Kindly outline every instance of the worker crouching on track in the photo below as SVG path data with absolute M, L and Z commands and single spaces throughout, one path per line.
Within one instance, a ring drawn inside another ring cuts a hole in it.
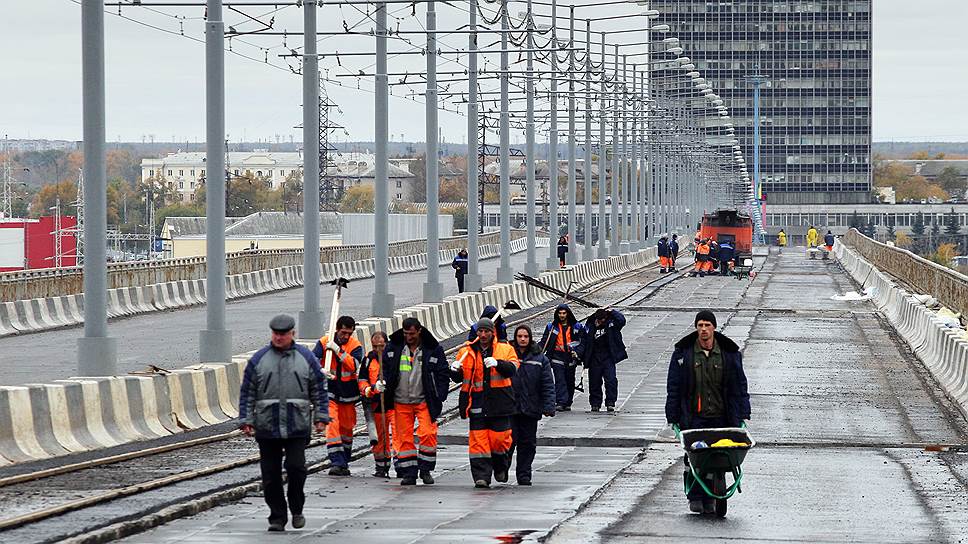
M 386 382 L 386 395 L 394 400 L 393 448 L 396 452 L 395 469 L 401 480 L 401 485 L 415 485 L 418 474 L 425 485 L 434 484 L 432 472 L 436 465 L 437 439 L 437 421 L 449 388 L 449 375 L 446 357 L 443 349 L 431 333 L 414 317 L 403 319 L 402 328 L 391 334 L 384 358 L 384 378 Z
M 626 325 L 626 319 L 622 313 L 614 309 L 600 308 L 586 322 L 581 351 L 582 360 L 589 373 L 589 400 L 592 412 L 600 411 L 603 399 L 602 388 L 604 383 L 604 403 L 608 412 L 614 412 L 618 395 L 617 364 L 628 357 L 621 330 Z
M 712 271 L 712 261 L 710 255 L 711 248 L 708 239 L 701 239 L 696 238 L 696 258 L 694 271 L 692 275 L 695 276 L 704 277 L 706 273 Z
M 662 234 L 657 244 L 657 252 L 659 259 L 660 269 L 660 273 L 672 272 L 673 264 L 672 256 L 667 234 Z
M 696 330 L 676 343 L 668 371 L 667 384 L 667 396 L 665 408 L 667 421 L 683 430 L 700 428 L 739 427 L 743 421 L 749 419 L 751 410 L 746 377 L 743 369 L 742 354 L 734 341 L 716 331 L 716 317 L 710 310 L 704 310 L 697 313 L 694 323 Z M 691 512 L 712 513 L 716 510 L 714 500 L 705 495 L 700 485 L 694 485 L 686 456 L 685 484 L 690 490 L 687 496 Z
M 325 360 L 325 350 L 331 351 L 333 355 L 332 375 L 328 382 L 330 423 L 327 428 L 327 453 L 331 465 L 329 476 L 350 476 L 350 471 L 348 467 L 352 451 L 354 428 L 357 420 L 356 403 L 360 399 L 357 371 L 364 357 L 364 348 L 354 335 L 356 324 L 354 318 L 345 315 L 339 317 L 336 324 L 335 338 L 331 339 L 327 336 L 323 336 L 314 347 L 313 353 L 323 364 Z
M 555 399 L 557 411 L 570 411 L 574 397 L 576 377 L 576 370 L 580 362 L 579 354 L 571 347 L 582 339 L 584 327 L 577 319 L 567 304 L 561 304 L 556 308 L 554 321 L 547 324 L 540 342 L 544 353 L 550 360 L 554 376 Z
M 512 441 L 511 418 L 516 412 L 515 397 L 511 379 L 518 369 L 518 359 L 513 347 L 496 339 L 494 322 L 487 318 L 481 318 L 477 324 L 477 340 L 465 343 L 451 367 L 451 379 L 460 385 L 459 410 L 462 419 L 469 419 L 469 454 L 472 477 L 477 488 L 486 488 L 490 486 L 492 475 L 497 482 L 507 482 Z
M 517 412 L 512 419 L 512 447 L 509 458 L 517 451 L 517 458 L 515 467 L 517 484 L 530 487 L 532 481 L 532 466 L 536 451 L 536 437 L 538 421 L 544 416 L 555 417 L 555 382 L 550 361 L 542 353 L 541 346 L 534 342 L 531 329 L 526 325 L 519 325 L 514 332 L 514 347 L 520 364 L 512 379 L 512 385 L 515 395 Z
M 392 397 L 386 394 L 385 378 L 381 378 L 381 371 L 380 360 L 388 342 L 388 337 L 384 332 L 378 331 L 371 338 L 371 344 L 373 348 L 367 355 L 360 369 L 358 381 L 360 392 L 365 402 L 369 403 L 368 408 L 372 413 L 377 432 L 377 443 L 371 446 L 371 451 L 374 459 L 375 467 L 374 476 L 388 478 L 392 455 L 390 438 L 393 434 L 392 425 L 394 414 Z
M 271 342 L 252 356 L 246 365 L 240 390 L 239 411 L 242 431 L 248 436 L 254 436 L 259 445 L 261 474 L 264 499 L 270 510 L 268 531 L 284 531 L 288 518 L 288 511 L 292 513 L 293 528 L 301 528 L 306 524 L 302 513 L 305 500 L 304 487 L 307 474 L 305 452 L 312 430 L 323 433 L 329 420 L 326 409 L 328 402 L 325 379 L 318 361 L 310 350 L 294 342 L 295 319 L 287 315 L 278 315 L 270 321 Z M 288 478 L 287 494 L 283 493 L 282 469 L 284 465 Z

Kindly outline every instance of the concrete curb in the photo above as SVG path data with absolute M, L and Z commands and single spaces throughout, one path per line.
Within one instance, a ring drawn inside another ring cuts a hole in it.
M 872 301 L 888 320 L 900 336 L 931 373 L 945 392 L 954 402 L 964 416 L 968 418 L 968 339 L 962 330 L 946 327 L 932 311 L 862 257 L 853 249 L 844 245 L 838 238 L 833 253 L 850 276 L 872 293 Z

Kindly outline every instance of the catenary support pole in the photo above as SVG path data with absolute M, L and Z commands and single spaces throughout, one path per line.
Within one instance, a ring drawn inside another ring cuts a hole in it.
M 592 207 L 593 184 L 592 159 L 591 110 L 592 106 L 591 93 L 591 21 L 586 19 L 585 80 L 584 143 L 584 159 L 583 163 L 584 181 L 584 219 L 583 223 L 584 241 L 582 259 L 586 261 L 595 260 L 595 250 L 593 246 Z
M 627 67 L 627 56 L 622 55 L 622 85 L 623 91 L 619 96 L 621 103 L 622 135 L 620 159 L 620 167 L 622 188 L 621 231 L 620 254 L 626 254 L 630 251 L 629 236 L 629 206 L 631 181 L 630 176 L 630 170 L 628 132 L 628 109 L 629 83 Z
M 371 301 L 371 314 L 377 317 L 392 317 L 394 309 L 394 295 L 389 292 L 389 255 L 388 206 L 389 202 L 387 169 L 388 165 L 388 96 L 389 92 L 387 70 L 387 5 L 383 2 L 375 4 L 376 28 L 375 36 L 376 46 L 375 100 L 375 173 L 374 210 L 375 214 L 374 231 L 374 266 L 375 274 L 374 291 Z
M 547 158 L 549 205 L 549 220 L 548 224 L 549 236 L 549 255 L 546 265 L 546 269 L 553 270 L 559 268 L 559 262 L 557 258 L 557 242 L 559 235 L 558 200 L 558 171 L 558 153 L 557 149 L 558 133 L 557 100 L 558 96 L 557 89 L 558 84 L 557 55 L 558 46 L 557 35 L 557 23 L 556 0 L 552 0 L 551 48 L 550 63 L 550 126 L 548 136 Z
M 500 118 L 500 222 L 500 243 L 501 263 L 497 272 L 497 282 L 507 284 L 513 283 L 514 275 L 510 262 L 510 174 L 509 153 L 510 139 L 509 106 L 508 100 L 509 92 L 509 80 L 508 39 L 509 17 L 507 10 L 507 0 L 502 0 L 501 28 L 501 67 L 500 90 L 501 105 Z
M 576 151 L 576 133 L 575 72 L 575 6 L 570 6 L 568 85 L 569 92 L 568 103 L 568 223 L 568 251 L 566 257 L 567 264 L 573 265 L 578 263 L 577 246 L 577 227 L 576 208 L 577 192 Z
M 427 215 L 427 280 L 423 289 L 423 303 L 434 303 L 443 301 L 443 287 L 439 278 L 439 229 L 438 221 L 439 211 L 438 138 L 439 134 L 438 115 L 437 80 L 436 75 L 437 61 L 435 0 L 427 0 L 426 26 L 427 32 L 427 45 L 426 56 L 427 66 L 425 108 L 426 106 L 426 189 Z
M 525 268 L 525 274 L 534 277 L 538 275 L 538 264 L 536 258 L 537 251 L 536 246 L 536 215 L 535 134 L 534 111 L 533 51 L 534 47 L 533 32 L 532 1 L 528 0 L 527 7 L 529 16 L 527 22 L 527 60 L 526 69 L 528 74 L 526 84 L 527 107 L 526 118 L 526 154 L 527 240 L 527 258 Z
M 618 47 L 617 43 L 614 47 L 614 72 L 612 93 L 613 99 L 613 114 L 611 150 L 612 154 L 612 165 L 611 218 L 612 222 L 611 241 L 609 251 L 611 256 L 618 256 L 620 252 L 621 223 L 618 204 L 620 198 L 619 189 L 619 176 L 620 172 L 619 165 L 619 127 L 620 117 L 619 106 L 621 98 L 618 91 L 619 83 L 618 58 Z
M 304 253 L 304 266 L 303 309 L 299 314 L 297 336 L 306 339 L 320 338 L 323 333 L 323 318 L 320 308 L 320 190 L 318 181 L 320 172 L 319 141 L 320 124 L 319 115 L 319 77 L 316 36 L 317 22 L 317 1 L 311 0 L 303 2 L 304 22 L 304 48 L 302 80 L 303 84 L 303 165 Z
M 630 210 L 631 218 L 629 242 L 629 251 L 639 251 L 639 220 L 638 209 L 639 187 L 641 175 L 639 164 L 640 142 L 638 136 L 638 125 L 639 113 L 637 67 L 633 64 L 631 73 L 632 77 L 631 81 L 632 93 L 629 98 L 632 103 L 630 137 L 631 142 L 630 167 Z
M 477 0 L 469 0 L 468 41 L 468 64 L 467 145 L 467 201 L 468 273 L 465 277 L 465 291 L 478 293 L 482 288 L 482 278 L 479 271 L 479 241 L 478 234 L 480 230 L 479 204 L 478 153 L 478 112 L 479 108 L 477 82 L 478 50 L 477 19 Z
M 77 340 L 78 371 L 81 376 L 99 376 L 114 375 L 117 371 L 117 339 L 108 336 L 107 319 L 106 215 L 107 197 L 105 145 L 105 78 L 104 15 L 102 2 L 98 0 L 84 0 L 82 7 L 83 134 L 85 219 L 83 232 L 85 255 L 83 266 L 84 308 L 84 336 Z
M 609 253 L 607 235 L 608 221 L 606 215 L 606 203 L 609 192 L 608 188 L 607 165 L 606 118 L 606 78 L 605 74 L 606 46 L 605 42 L 606 34 L 602 32 L 601 39 L 601 64 L 602 68 L 600 80 L 599 115 L 599 182 L 598 186 L 599 190 L 599 240 L 597 250 L 597 258 L 602 259 L 608 258 Z M 610 198 L 615 198 L 614 192 Z

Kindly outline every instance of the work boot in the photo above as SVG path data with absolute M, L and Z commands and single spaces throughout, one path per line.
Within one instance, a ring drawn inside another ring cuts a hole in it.
M 715 501 L 712 499 L 702 499 L 702 514 L 715 514 Z
M 500 472 L 495 472 L 494 474 L 494 478 L 497 482 L 506 483 L 508 480 L 509 475 L 507 470 Z
M 435 483 L 435 481 L 430 471 L 424 470 L 420 472 L 420 477 L 422 481 L 425 485 L 431 485 Z
M 416 484 L 416 477 L 403 477 L 401 480 L 400 485 L 407 486 L 415 486 Z
M 689 510 L 694 513 L 703 513 L 704 509 L 703 500 L 689 500 Z
M 615 412 L 615 407 L 613 406 L 606 406 L 607 413 L 608 412 Z
M 519 478 L 516 483 L 520 486 L 531 486 L 532 482 L 530 478 Z
M 346 467 L 333 466 L 329 471 L 329 476 L 350 476 L 351 474 L 350 470 Z
M 489 488 L 489 484 L 490 485 L 487 481 L 482 479 L 479 479 L 475 481 L 475 488 Z
M 304 516 L 300 514 L 294 514 L 292 517 L 292 524 L 293 528 L 299 529 L 304 527 L 306 521 Z
M 270 522 L 267 531 L 272 532 L 281 532 L 285 531 L 285 522 Z
M 389 478 L 389 469 L 377 468 L 376 468 L 373 474 L 374 477 L 381 478 Z
M 600 412 L 600 407 L 596 406 L 592 406 L 590 410 L 592 412 Z
M 566 411 L 571 411 L 571 406 L 569 405 L 565 406 L 561 406 L 559 411 L 568 412 Z

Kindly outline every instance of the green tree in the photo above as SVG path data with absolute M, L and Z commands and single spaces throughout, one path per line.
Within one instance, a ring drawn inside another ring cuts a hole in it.
M 452 215 L 454 219 L 454 223 L 453 225 L 454 229 L 467 229 L 467 222 L 468 212 L 466 207 L 450 207 L 446 208 L 441 208 L 440 213 Z
M 856 210 L 854 210 L 851 215 L 849 222 L 849 227 L 854 228 L 860 230 L 862 226 L 862 223 Z
M 298 212 L 302 210 L 303 202 L 303 188 L 302 175 L 301 171 L 294 171 L 287 176 L 285 181 L 281 187 L 282 195 L 281 199 L 283 207 L 283 211 L 294 211 Z
M 32 217 L 38 217 L 52 214 L 50 208 L 54 207 L 59 199 L 61 207 L 62 214 L 75 213 L 74 203 L 77 198 L 77 186 L 72 180 L 65 180 L 59 183 L 44 185 L 34 196 L 30 208 L 30 213 Z
M 960 199 L 964 199 L 966 189 L 968 189 L 968 182 L 955 167 L 945 167 L 938 175 L 936 181 L 943 189 L 953 197 Z
M 923 214 L 922 212 L 918 212 L 915 217 L 915 220 L 912 226 L 912 231 L 911 236 L 912 240 L 911 245 L 911 249 L 916 253 L 920 253 L 925 246 L 926 236 L 925 238 L 926 230 Z
M 888 239 L 895 240 L 896 234 L 895 226 L 893 217 L 888 219 L 886 227 L 887 231 Z
M 340 204 L 340 211 L 346 213 L 372 213 L 374 210 L 374 190 L 372 186 L 366 185 L 349 187 L 344 193 L 344 197 Z

